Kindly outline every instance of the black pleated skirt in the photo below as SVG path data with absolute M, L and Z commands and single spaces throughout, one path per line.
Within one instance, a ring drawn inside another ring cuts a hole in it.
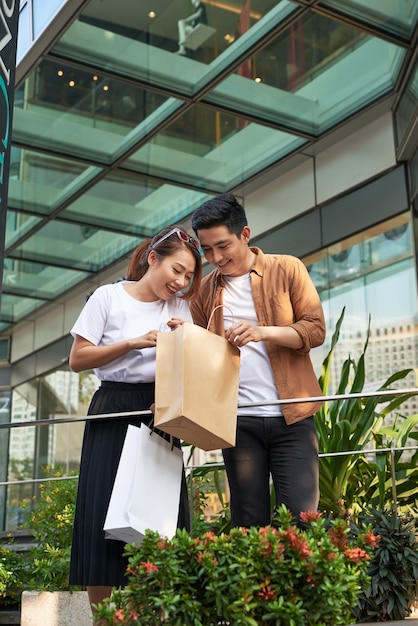
M 125 543 L 115 540 L 105 539 L 103 527 L 121 453 L 128 425 L 152 424 L 152 415 L 121 417 L 91 420 L 86 422 L 82 450 L 72 545 L 70 571 L 70 585 L 123 587 L 126 583 L 125 575 L 127 560 L 123 555 Z M 94 395 L 88 411 L 89 415 L 147 410 L 154 401 L 154 383 L 132 384 L 104 382 Z M 190 530 L 189 510 L 185 477 L 183 472 L 183 477 L 178 526 Z M 176 445 L 181 446 L 177 439 Z

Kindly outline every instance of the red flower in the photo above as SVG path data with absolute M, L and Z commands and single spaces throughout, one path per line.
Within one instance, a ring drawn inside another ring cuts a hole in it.
M 143 562 L 143 560 L 140 564 L 145 570 L 147 575 L 148 575 L 152 572 L 157 572 L 159 568 L 152 563 L 148 562 Z
M 267 601 L 274 600 L 276 596 L 276 591 L 273 589 L 271 589 L 270 585 L 266 585 L 268 586 L 262 586 L 261 591 L 257 593 L 261 598 Z
M 300 534 L 296 534 L 295 527 L 290 527 L 283 532 L 283 538 L 288 541 L 289 545 L 293 548 L 303 557 L 308 557 L 312 555 L 312 551 L 309 547 L 309 543 L 305 537 Z
M 282 556 L 285 550 L 285 548 L 283 544 L 279 544 L 277 547 L 275 554 L 276 558 L 278 558 Z
M 309 511 L 308 509 L 308 511 L 300 513 L 300 520 L 305 523 L 309 523 L 317 521 L 321 516 L 322 518 L 322 513 L 317 511 Z
M 345 528 L 340 525 L 334 528 L 331 528 L 329 532 L 331 541 L 333 545 L 342 550 L 348 546 L 348 542 L 346 537 Z

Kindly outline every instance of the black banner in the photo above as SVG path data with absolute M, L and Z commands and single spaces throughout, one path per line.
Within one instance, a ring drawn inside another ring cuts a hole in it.
M 0 264 L 0 304 L 4 253 L 7 204 L 9 176 L 12 120 L 14 96 L 16 61 L 19 6 L 19 0 L 0 0 Z

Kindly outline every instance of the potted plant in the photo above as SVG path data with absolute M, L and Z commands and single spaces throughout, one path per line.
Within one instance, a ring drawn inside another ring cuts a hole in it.
M 342 519 L 327 521 L 320 513 L 308 512 L 300 515 L 306 527 L 302 530 L 292 523 L 292 517 L 284 506 L 277 513 L 277 527 L 253 528 L 233 528 L 227 533 L 216 534 L 208 531 L 195 539 L 183 530 L 178 530 L 172 539 L 163 539 L 156 532 L 148 531 L 141 545 L 128 544 L 126 550 L 129 560 L 126 588 L 114 590 L 110 600 L 96 607 L 96 619 L 102 619 L 106 624 L 154 625 L 168 623 L 172 626 L 203 626 L 232 623 L 236 626 L 256 626 L 261 623 L 300 626 L 348 624 L 352 621 L 351 608 L 368 582 L 367 569 L 369 559 L 378 541 L 369 527 L 353 538 L 346 522 Z

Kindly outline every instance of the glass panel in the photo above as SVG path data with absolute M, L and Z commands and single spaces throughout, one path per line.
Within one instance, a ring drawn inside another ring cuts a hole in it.
M 3 292 L 12 295 L 18 295 L 41 299 L 53 300 L 62 293 L 69 289 L 88 277 L 88 273 L 67 269 L 53 267 L 31 262 L 16 260 L 9 258 L 4 262 L 3 279 Z
M 134 22 L 132 18 L 132 0 L 122 0 L 104 5 L 100 0 L 94 0 L 88 4 L 78 21 L 74 23 L 53 48 L 53 53 L 82 62 L 87 58 L 96 66 L 149 83 L 189 94 L 193 93 L 195 84 L 205 73 L 207 65 L 228 49 L 255 24 L 261 21 L 273 10 L 278 20 L 283 19 L 298 7 L 288 1 L 262 0 L 235 0 L 228 2 L 173 0 L 151 12 L 145 2 L 136 8 Z
M 14 428 L 10 430 L 10 440 L 8 470 L 8 481 L 26 480 L 33 478 L 36 430 L 34 426 Z M 12 422 L 28 422 L 36 419 L 36 408 L 37 396 L 36 389 L 30 382 L 14 389 L 12 395 Z M 8 496 L 7 505 L 6 528 L 13 529 L 24 522 L 26 516 L 22 505 L 25 501 L 29 505 L 32 494 L 32 487 L 29 483 L 12 486 L 7 489 Z
M 18 240 L 26 234 L 40 222 L 40 218 L 38 218 L 28 215 L 15 212 L 8 208 L 6 215 L 6 233 L 5 244 L 6 248 L 10 247 Z M 13 185 L 14 180 L 10 180 L 9 185 L 9 198 L 10 196 L 10 189 Z
M 145 119 L 166 101 L 165 97 L 145 90 L 122 80 L 111 79 L 97 73 L 73 68 L 65 64 L 44 60 L 25 82 L 25 100 L 23 109 L 14 108 L 13 141 L 22 145 L 59 151 L 77 157 L 105 163 L 109 163 L 109 154 L 117 150 L 122 137 L 128 136 L 132 128 Z
M 62 159 L 24 149 L 12 148 L 11 173 L 9 182 L 8 207 L 45 215 L 53 212 L 57 203 L 63 199 L 69 191 L 74 192 L 91 178 L 100 172 L 100 168 L 89 168 L 81 163 L 66 159 Z
M 34 29 L 34 38 L 37 39 L 41 33 L 47 26 L 58 11 L 68 0 L 48 0 L 48 2 L 33 1 L 32 4 L 33 21 Z
M 334 9 L 339 13 L 350 16 L 372 25 L 393 34 L 405 37 L 411 37 L 418 19 L 418 3 L 414 0 L 346 0 L 342 3 L 341 0 L 327 0 L 319 4 Z
M 9 457 L 9 448 L 10 430 L 5 428 L 0 430 L 0 481 L 2 482 L 7 481 L 8 472 L 7 465 L 7 461 Z M 11 390 L 2 390 L 0 393 L 0 424 L 6 424 L 10 422 L 11 418 Z M 2 527 L 3 521 L 5 520 L 6 502 L 7 491 L 5 486 L 0 486 L 0 530 L 5 530 Z
M 47 224 L 13 251 L 14 259 L 20 259 L 58 266 L 64 266 L 68 265 L 77 270 L 95 272 L 100 270 L 132 251 L 139 242 L 138 238 L 104 231 L 89 226 L 68 224 L 62 222 L 54 221 Z
M 24 298 L 20 296 L 13 296 L 3 292 L 1 302 L 1 310 L 0 319 L 3 325 L 1 329 L 2 331 L 11 324 L 21 320 L 24 316 L 28 315 L 46 303 L 47 301 L 39 299 L 28 298 Z
M 262 120 L 267 120 L 315 135 L 325 130 L 393 88 L 405 53 L 403 49 L 383 40 L 369 36 L 355 28 L 315 13 L 307 13 L 293 23 L 280 35 L 237 69 L 236 73 L 229 76 L 204 98 L 212 104 L 237 110 Z
M 368 384 L 375 389 L 397 370 L 416 367 L 415 355 L 417 309 L 415 272 L 412 239 L 412 230 L 409 214 L 404 214 L 330 247 L 319 255 L 305 259 L 312 278 L 319 292 L 324 308 L 328 332 L 327 345 L 313 351 L 316 364 L 320 363 L 329 349 L 330 340 L 338 319 L 345 306 L 345 314 L 341 335 L 335 351 L 335 377 L 339 376 L 342 363 L 349 355 L 357 359 L 364 347 L 370 315 L 371 333 L 366 356 L 366 372 Z M 415 373 L 401 383 L 404 387 L 415 387 Z M 404 405 L 416 412 L 417 398 Z
M 418 114 L 418 62 L 415 67 L 414 72 L 402 96 L 399 104 L 396 110 L 396 132 L 398 145 L 401 142 L 407 130 L 411 123 Z
M 411 188 L 411 192 L 412 198 L 416 199 L 418 196 L 418 149 L 414 154 L 411 160 L 410 167 Z M 418 247 L 417 250 L 418 253 Z
M 39 427 L 32 426 L 13 428 L 10 433 L 10 453 L 8 471 L 8 480 L 25 480 L 44 476 L 43 470 L 46 466 L 61 465 L 65 474 L 78 469 L 84 425 L 84 421 Z M 12 422 L 27 422 L 39 419 L 55 419 L 63 416 L 78 415 L 81 407 L 81 415 L 85 414 L 85 403 L 81 402 L 82 390 L 80 382 L 86 378 L 87 374 L 76 374 L 65 369 L 61 369 L 17 387 L 13 390 L 12 413 Z M 23 502 L 29 503 L 37 487 L 33 484 L 12 486 L 8 488 L 8 507 L 6 519 L 6 528 L 11 531 L 24 521 L 25 511 L 22 507 Z
M 60 217 L 66 219 L 121 231 L 125 233 L 146 236 L 152 236 L 164 227 L 180 221 L 188 215 L 208 198 L 207 194 L 181 188 L 168 184 L 162 184 L 147 177 L 117 172 L 109 175 L 94 186 L 67 208 L 63 212 Z
M 27 4 L 20 10 L 19 16 L 18 31 L 17 49 L 16 56 L 16 64 L 18 64 L 29 49 L 32 39 L 30 31 L 29 16 L 29 8 Z
M 224 190 L 232 188 L 305 143 L 304 139 L 252 123 L 235 116 L 224 114 L 202 106 L 196 105 L 168 126 L 125 162 L 125 166 L 140 172 L 214 190 Z

